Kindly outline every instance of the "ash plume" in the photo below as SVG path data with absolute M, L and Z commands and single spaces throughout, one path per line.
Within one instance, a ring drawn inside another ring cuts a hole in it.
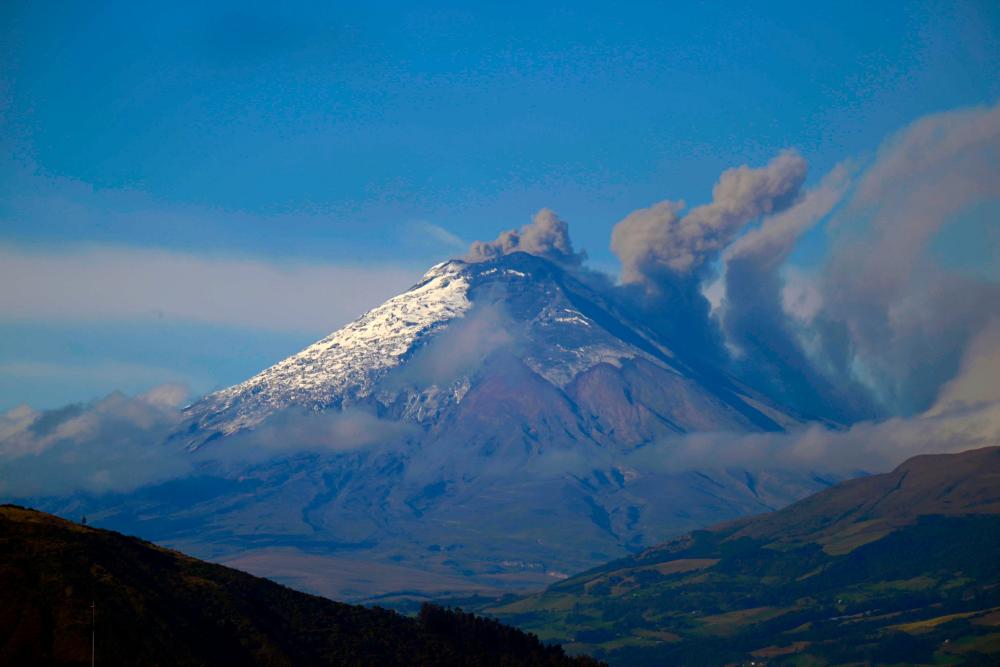
M 542 257 L 565 265 L 580 266 L 586 254 L 575 252 L 569 235 L 568 224 L 553 211 L 544 207 L 534 215 L 532 222 L 516 230 L 503 231 L 494 241 L 476 241 L 472 243 L 466 258 L 470 262 L 484 261 L 519 251 Z
M 864 384 L 886 414 L 915 414 L 935 402 L 943 385 L 956 376 L 970 344 L 1000 315 L 1000 287 L 995 260 L 1000 252 L 996 230 L 996 205 L 1000 197 L 1000 105 L 935 114 L 918 120 L 886 141 L 858 184 L 852 198 L 826 225 L 834 235 L 829 260 L 815 282 L 822 302 L 811 327 L 814 334 L 814 363 L 828 367 L 841 378 Z M 994 259 L 992 274 L 965 270 L 954 262 L 944 262 L 937 248 L 938 240 L 954 238 L 964 214 L 981 219 L 972 241 L 963 241 L 963 256 L 977 243 Z
M 740 377 L 786 404 L 794 404 L 808 414 L 823 415 L 846 423 L 859 416 L 871 416 L 869 410 L 853 397 L 865 394 L 852 384 L 853 391 L 845 391 L 814 366 L 800 340 L 801 324 L 786 311 L 783 267 L 802 236 L 828 215 L 843 198 L 850 184 L 852 172 L 846 164 L 836 166 L 816 187 L 805 192 L 796 204 L 765 221 L 732 243 L 722 254 L 723 276 L 721 280 L 723 292 L 717 315 Z
M 582 254 L 573 252 L 566 223 L 544 209 L 529 226 L 474 245 L 469 258 L 481 260 L 520 250 L 559 260 L 655 331 L 667 346 L 708 369 L 721 369 L 805 416 L 816 416 L 842 423 L 920 413 L 930 407 L 957 375 L 972 342 L 982 338 L 1000 314 L 1000 286 L 995 271 L 968 271 L 942 261 L 935 245 L 970 211 L 989 218 L 1000 196 L 1000 104 L 929 115 L 917 120 L 888 139 L 863 169 L 845 161 L 813 187 L 805 187 L 807 163 L 795 150 L 783 151 L 762 168 L 743 166 L 722 172 L 714 188 L 712 201 L 685 213 L 684 201 L 666 200 L 630 214 L 613 227 L 610 247 L 622 262 L 618 285 L 581 266 Z M 807 270 L 791 261 L 801 239 L 817 227 L 826 233 L 829 250 L 823 262 Z M 995 234 L 982 233 L 978 241 L 998 252 Z
M 762 168 L 743 166 L 725 171 L 713 189 L 713 202 L 693 209 L 683 216 L 684 201 L 664 201 L 647 208 L 634 211 L 613 228 L 610 247 L 622 262 L 622 283 L 642 283 L 655 291 L 668 276 L 684 276 L 695 274 L 723 248 L 728 245 L 748 222 L 783 209 L 794 202 L 806 177 L 807 162 L 794 151 L 789 150 L 781 153 Z
M 701 359 L 711 364 L 723 363 L 727 356 L 721 331 L 711 316 L 710 305 L 703 292 L 703 283 L 710 263 L 748 224 L 764 215 L 783 210 L 796 201 L 807 172 L 807 162 L 794 151 L 785 150 L 761 168 L 739 167 L 723 172 L 713 190 L 713 201 L 683 215 L 684 201 L 663 201 L 648 208 L 636 210 L 614 226 L 611 237 L 611 249 L 622 261 L 620 297 L 663 335 L 668 344 L 693 359 Z

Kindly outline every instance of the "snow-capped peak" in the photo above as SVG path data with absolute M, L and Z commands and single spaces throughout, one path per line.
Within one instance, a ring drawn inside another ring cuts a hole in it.
M 710 377 L 701 380 L 664 345 L 610 301 L 558 265 L 522 252 L 476 263 L 453 260 L 433 266 L 416 285 L 326 337 L 242 383 L 205 397 L 187 409 L 192 423 L 179 437 L 190 438 L 188 445 L 192 450 L 218 437 L 253 428 L 284 409 L 337 410 L 353 406 L 422 425 L 429 433 L 450 428 L 450 420 L 461 410 L 489 411 L 493 397 L 483 400 L 478 388 L 487 393 L 502 385 L 504 373 L 516 373 L 519 366 L 551 387 L 553 405 L 581 394 L 577 411 L 602 410 L 621 395 L 626 404 L 603 416 L 610 429 L 628 429 L 621 416 L 634 409 L 635 396 L 646 395 L 653 406 L 646 411 L 660 426 L 649 426 L 647 438 L 663 425 L 674 430 L 717 428 L 781 428 L 781 423 L 737 388 Z M 429 380 L 418 371 L 426 365 L 455 365 L 454 373 Z M 487 331 L 503 328 L 503 341 L 492 343 Z M 413 360 L 413 374 L 402 371 Z M 480 402 L 466 400 L 471 390 Z
M 202 405 L 209 422 L 213 415 L 226 414 L 225 422 L 211 425 L 225 434 L 256 425 L 272 412 L 293 404 L 316 407 L 347 403 L 369 393 L 376 382 L 390 370 L 422 339 L 436 332 L 447 322 L 464 314 L 471 305 L 468 298 L 469 280 L 463 272 L 466 263 L 455 260 L 433 266 L 413 288 L 391 299 L 314 344 L 243 382 L 206 397 Z

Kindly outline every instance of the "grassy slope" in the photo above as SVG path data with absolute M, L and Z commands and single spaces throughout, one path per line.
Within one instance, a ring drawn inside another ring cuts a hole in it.
M 301 593 L 227 567 L 206 563 L 118 533 L 81 526 L 44 513 L 13 506 L 0 506 L 0 664 L 90 664 L 91 600 L 96 601 L 97 664 L 174 665 L 268 664 L 273 665 L 523 665 L 595 664 L 587 659 L 570 660 L 559 649 L 542 645 L 531 635 L 470 615 L 429 607 L 415 620 L 388 611 L 347 605 Z
M 489 613 L 554 640 L 603 656 L 613 664 L 715 664 L 764 659 L 770 664 L 837 664 L 857 662 L 920 664 L 996 664 L 1000 657 L 1000 447 L 949 455 L 915 457 L 888 474 L 846 482 L 770 515 L 736 521 L 689 535 L 558 583 L 544 592 L 485 610 Z

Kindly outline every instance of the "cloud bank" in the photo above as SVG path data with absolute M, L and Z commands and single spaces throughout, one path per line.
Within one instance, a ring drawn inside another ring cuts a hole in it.
M 26 407 L 16 408 L 0 416 L 0 496 L 15 497 L 67 494 L 78 491 L 97 493 L 132 490 L 141 486 L 182 476 L 191 472 L 194 461 L 176 449 L 161 444 L 178 422 L 178 408 L 188 393 L 185 388 L 166 384 L 134 398 L 118 393 L 88 404 L 78 404 L 51 411 L 37 412 Z
M 832 429 L 815 423 L 801 429 L 783 433 L 736 434 L 732 433 L 704 433 L 679 436 L 640 450 L 626 459 L 632 466 L 646 470 L 677 470 L 735 467 L 753 470 L 770 469 L 800 470 L 851 474 L 858 471 L 874 473 L 888 471 L 906 459 L 920 454 L 957 452 L 1000 444 L 1000 401 L 974 406 L 952 406 L 947 409 L 915 416 L 857 422 L 845 430 Z
M 421 270 L 389 265 L 322 264 L 298 262 L 281 263 L 116 246 L 76 246 L 63 250 L 39 250 L 0 244 L 0 317 L 7 321 L 94 322 L 166 319 L 189 322 L 243 326 L 257 329 L 325 333 L 365 312 L 368 308 L 400 292 L 419 279 Z
M 80 492 L 97 495 L 110 492 L 124 492 L 206 470 L 225 473 L 261 462 L 302 453 L 330 454 L 334 455 L 380 446 L 388 446 L 404 443 L 417 432 L 412 424 L 382 418 L 360 409 L 318 413 L 305 410 L 287 410 L 273 416 L 254 430 L 233 435 L 222 448 L 206 448 L 193 453 L 184 448 L 184 439 L 175 436 L 190 425 L 182 407 L 189 394 L 186 387 L 171 384 L 159 386 L 133 398 L 118 392 L 89 403 L 68 405 L 55 410 L 37 411 L 23 405 L 0 415 L 0 498 L 24 498 L 65 495 Z

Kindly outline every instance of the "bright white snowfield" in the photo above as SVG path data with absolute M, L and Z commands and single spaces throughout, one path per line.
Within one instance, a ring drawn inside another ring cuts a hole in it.
M 367 395 L 377 381 L 391 369 L 399 365 L 401 360 L 422 338 L 433 333 L 450 320 L 463 315 L 471 305 L 467 297 L 469 283 L 462 271 L 466 264 L 459 261 L 448 261 L 432 267 L 414 287 L 364 314 L 358 319 L 314 344 L 243 382 L 206 397 L 214 412 L 227 411 L 238 399 L 253 404 L 241 406 L 237 419 L 226 422 L 220 429 L 227 434 L 256 425 L 274 410 L 293 405 L 322 405 Z

